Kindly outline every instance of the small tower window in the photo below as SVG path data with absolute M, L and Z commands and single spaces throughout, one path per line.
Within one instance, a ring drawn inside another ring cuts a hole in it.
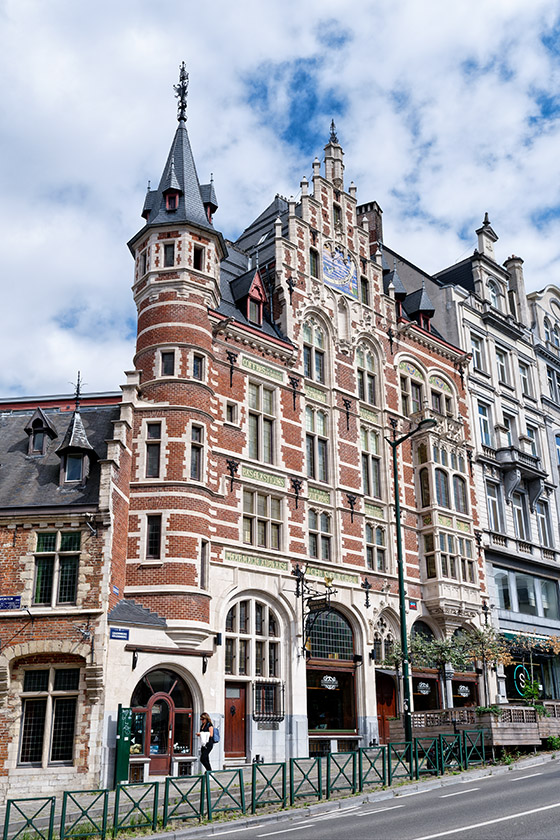
M 65 477 L 65 481 L 70 482 L 78 482 L 82 479 L 83 465 L 83 454 L 70 453 L 66 455 Z
M 147 270 L 147 249 L 140 254 L 140 267 L 139 272 L 140 276 L 145 275 Z
M 204 264 L 204 254 L 205 250 L 203 246 L 198 245 L 194 245 L 193 250 L 193 267 L 195 270 L 202 271 Z
M 168 243 L 164 245 L 164 267 L 173 267 L 175 259 L 175 247 L 174 243 Z
M 166 195 L 166 209 L 172 212 L 177 210 L 178 206 L 178 193 L 170 193 Z
M 175 376 L 175 351 L 162 351 L 161 356 L 161 376 Z

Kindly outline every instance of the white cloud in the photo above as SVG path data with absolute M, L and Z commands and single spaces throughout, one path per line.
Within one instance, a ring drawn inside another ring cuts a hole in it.
M 545 210 L 560 207 L 558 86 L 560 74 L 558 8 L 554 0 L 454 0 L 396 0 L 392 3 L 324 0 L 216 1 L 205 6 L 172 0 L 157 4 L 143 0 L 87 5 L 67 0 L 6 0 L 1 11 L 0 69 L 3 76 L 1 149 L 3 260 L 2 358 L 0 393 L 65 392 L 79 367 L 91 389 L 114 389 L 131 363 L 134 342 L 130 337 L 132 264 L 125 242 L 138 228 L 147 178 L 158 181 L 175 128 L 172 89 L 180 60 L 186 59 L 191 76 L 188 126 L 202 182 L 213 171 L 220 207 L 215 221 L 227 237 L 237 234 L 278 193 L 295 194 L 327 138 L 332 109 L 344 148 L 347 177 L 357 183 L 359 201 L 375 199 L 383 206 L 386 241 L 426 269 L 436 271 L 474 249 L 474 231 L 487 209 L 499 236 L 498 253 L 504 260 L 512 251 L 524 257 L 528 289 L 560 281 L 560 220 L 553 215 L 546 224 L 535 224 Z M 266 98 L 250 99 L 251 83 L 269 91 Z M 543 96 L 550 99 L 542 117 Z

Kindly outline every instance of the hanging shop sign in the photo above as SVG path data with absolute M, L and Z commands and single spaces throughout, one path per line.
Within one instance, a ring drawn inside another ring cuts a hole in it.
M 457 691 L 458 695 L 464 698 L 466 698 L 470 696 L 470 689 L 468 685 L 460 684 L 458 687 Z
M 421 681 L 423 682 L 418 682 L 417 686 L 417 690 L 420 694 L 425 695 L 429 695 L 430 693 L 430 685 L 426 682 Z
M 328 690 L 333 690 L 337 689 L 339 684 L 336 676 L 330 675 L 324 675 L 321 680 L 321 687 Z

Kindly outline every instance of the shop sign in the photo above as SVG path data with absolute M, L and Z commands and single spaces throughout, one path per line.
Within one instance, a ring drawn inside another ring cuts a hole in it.
M 329 675 L 324 675 L 321 680 L 321 687 L 328 690 L 333 690 L 337 689 L 339 684 L 338 680 L 335 676 Z
M 458 688 L 457 692 L 460 697 L 466 698 L 470 696 L 470 691 L 469 686 L 462 684 L 458 686 Z
M 420 694 L 425 695 L 429 695 L 430 693 L 430 685 L 426 682 L 422 681 L 417 684 L 417 689 Z
M 525 687 L 530 680 L 530 676 L 528 671 L 526 667 L 522 664 L 518 664 L 514 671 L 514 685 L 516 689 L 520 696 L 523 696 Z

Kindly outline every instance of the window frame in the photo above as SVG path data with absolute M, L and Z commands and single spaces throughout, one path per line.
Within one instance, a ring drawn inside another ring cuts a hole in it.
M 242 497 L 242 529 L 241 540 L 244 545 L 249 545 L 256 549 L 266 549 L 274 551 L 283 551 L 284 518 L 282 498 L 273 494 L 244 487 Z M 246 504 L 251 496 L 251 505 Z M 260 506 L 263 499 L 265 507 Z
M 308 551 L 311 558 L 325 562 L 332 562 L 333 558 L 333 516 L 327 511 L 314 507 L 308 509 L 307 523 L 308 529 Z
M 162 470 L 162 453 L 163 449 L 162 424 L 162 420 L 145 420 L 145 454 L 144 475 L 145 479 L 157 479 L 161 478 Z M 159 430 L 159 435 L 154 434 L 157 427 Z
M 163 242 L 163 268 L 175 268 L 175 241 L 171 242 Z
M 204 468 L 205 432 L 204 426 L 193 422 L 190 429 L 190 457 L 189 466 L 190 480 L 198 482 L 204 482 Z
M 306 406 L 305 415 L 306 474 L 308 479 L 325 483 L 329 483 L 329 451 L 328 446 L 329 420 L 327 412 L 310 406 Z M 324 422 L 322 431 L 318 431 L 318 418 L 322 418 Z
M 80 668 L 69 663 L 53 666 L 33 667 L 27 668 L 23 665 L 23 674 L 22 689 L 19 695 L 21 703 L 20 724 L 20 731 L 17 758 L 17 766 L 22 768 L 33 767 L 46 767 L 74 766 L 76 755 L 76 726 L 78 719 L 81 673 Z M 28 703 L 41 700 L 45 701 L 41 734 L 41 756 L 39 760 L 22 761 L 22 753 L 24 746 Z M 67 720 L 64 726 L 56 727 L 58 701 L 70 700 L 74 703 L 71 737 L 71 759 L 52 759 L 57 728 L 61 737 L 68 737 Z M 25 690 L 25 674 L 47 670 L 47 689 L 37 691 Z M 56 673 L 62 671 L 78 671 L 77 687 L 72 689 L 56 689 Z
M 248 458 L 265 464 L 272 465 L 276 462 L 277 398 L 277 388 L 269 387 L 261 382 L 249 380 L 247 386 L 247 450 Z
M 82 548 L 82 530 L 73 530 L 57 529 L 57 530 L 37 531 L 34 555 L 34 570 L 33 587 L 31 599 L 31 607 L 44 608 L 51 608 L 73 606 L 78 604 L 78 585 L 80 573 L 80 563 Z M 50 578 L 48 598 L 38 600 L 38 590 L 42 585 L 40 579 L 42 575 L 39 571 L 41 560 L 46 561 L 52 558 L 52 571 L 46 575 Z M 74 567 L 71 586 L 73 594 L 71 598 L 61 597 L 61 586 L 67 586 L 67 579 L 64 571 L 65 561 L 74 560 Z M 39 549 L 41 536 L 55 535 L 53 548 Z M 79 537 L 77 545 L 67 550 L 63 549 L 63 538 L 70 535 Z

